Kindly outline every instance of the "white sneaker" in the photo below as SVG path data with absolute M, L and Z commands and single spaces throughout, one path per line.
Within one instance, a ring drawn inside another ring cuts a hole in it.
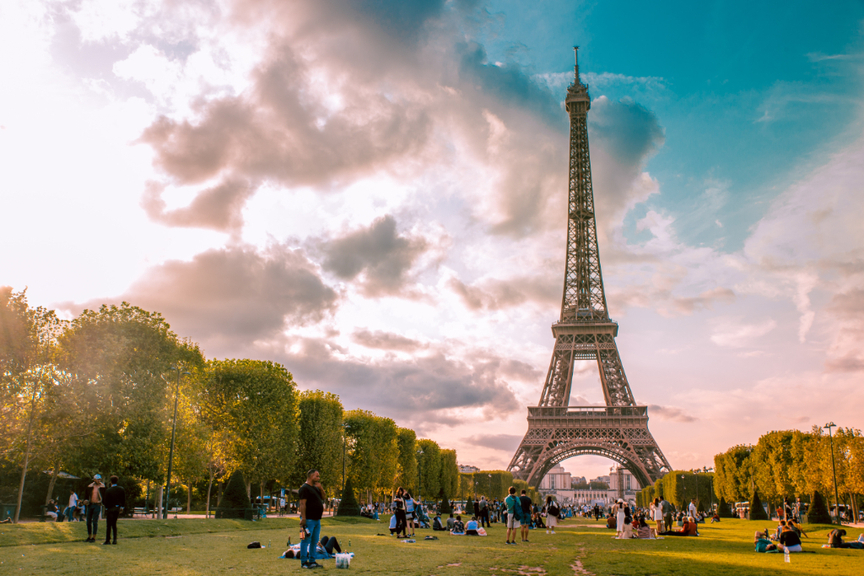
M 555 533 L 553 529 L 551 532 L 551 534 L 553 534 L 554 536 Z
M 546 534 L 549 534 L 551 532 L 548 530 L 546 530 Z

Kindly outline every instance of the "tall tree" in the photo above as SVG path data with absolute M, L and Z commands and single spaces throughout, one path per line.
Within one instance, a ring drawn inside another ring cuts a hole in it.
M 7 448 L 3 456 L 18 462 L 21 469 L 14 522 L 19 520 L 27 473 L 40 440 L 48 452 L 53 446 L 54 431 L 51 426 L 54 421 L 50 409 L 61 405 L 56 401 L 59 386 L 63 379 L 55 364 L 57 339 L 65 326 L 51 310 L 40 307 L 34 309 L 28 305 L 25 292 L 16 293 L 5 287 L 0 290 L 0 412 L 3 422 L 0 426 L 0 439 Z
M 77 452 L 77 468 L 80 473 L 106 472 L 158 481 L 163 477 L 171 427 L 173 400 L 179 372 L 203 364 L 203 357 L 196 344 L 180 340 L 160 314 L 149 312 L 124 302 L 119 306 L 103 306 L 97 311 L 85 310 L 59 338 L 59 360 L 61 367 L 72 375 L 81 394 L 87 437 Z
M 417 441 L 417 448 L 423 452 L 418 455 L 418 464 L 420 480 L 420 485 L 418 488 L 418 493 L 414 496 L 423 495 L 433 497 L 437 497 L 441 490 L 440 478 L 441 476 L 441 462 L 440 447 L 435 441 L 428 439 L 421 439 Z
M 413 430 L 406 428 L 398 428 L 397 433 L 397 446 L 398 450 L 397 469 L 397 474 L 393 488 L 404 487 L 416 491 L 418 477 L 417 460 L 416 452 L 417 448 L 416 438 L 416 434 Z
M 297 444 L 297 460 L 291 479 L 291 485 L 299 486 L 305 481 L 307 471 L 313 469 L 318 470 L 324 484 L 342 489 L 343 433 L 343 408 L 338 396 L 332 393 L 315 390 L 301 392 L 298 405 L 298 414 L 299 432 Z
M 254 482 L 262 485 L 273 479 L 286 481 L 293 471 L 297 437 L 297 400 L 296 387 L 291 374 L 277 362 L 245 360 L 211 360 L 207 364 L 198 393 L 198 403 L 204 422 L 216 431 L 222 433 L 225 454 L 236 467 L 244 472 L 247 488 Z
M 377 416 L 371 412 L 360 410 L 353 410 L 345 413 L 346 434 L 349 440 L 349 470 L 348 475 L 356 489 L 366 493 L 367 502 L 371 492 L 381 492 L 391 490 L 396 474 L 398 456 L 397 435 L 397 427 L 391 419 Z
M 440 450 L 440 458 L 441 462 L 440 473 L 440 481 L 441 491 L 449 495 L 455 494 L 458 490 L 459 476 L 459 471 L 457 461 L 457 455 L 456 450 Z

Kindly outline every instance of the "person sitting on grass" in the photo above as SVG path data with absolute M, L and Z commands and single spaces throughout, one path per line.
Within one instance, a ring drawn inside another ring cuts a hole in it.
M 638 526 L 636 530 L 637 537 L 641 539 L 653 539 L 654 537 L 651 527 L 647 523 L 644 515 L 640 515 L 637 520 Z
M 455 521 L 454 515 L 451 511 L 447 520 L 446 524 L 447 524 L 446 528 L 449 532 L 450 531 L 454 528 L 456 520 Z
M 626 515 L 622 526 L 622 530 L 618 532 L 617 539 L 629 539 L 633 538 L 633 519 L 628 515 Z
M 453 535 L 465 535 L 465 527 L 463 521 L 462 523 L 461 515 L 457 515 L 456 518 L 453 529 L 449 532 Z
M 864 534 L 859 536 L 858 540 L 850 542 L 844 542 L 842 537 L 847 535 L 845 529 L 834 529 L 829 532 L 828 539 L 828 543 L 827 547 L 833 548 L 864 549 Z
M 474 536 L 478 535 L 478 529 L 479 527 L 478 522 L 475 516 L 472 516 L 465 526 L 465 534 Z
M 771 535 L 771 540 L 777 541 L 782 534 L 786 527 L 786 522 L 781 519 L 778 524 L 773 535 Z
M 796 532 L 792 530 L 789 526 L 785 526 L 783 531 L 780 535 L 778 549 L 785 552 L 789 553 L 802 552 L 801 540 Z
M 777 550 L 777 545 L 771 542 L 767 534 L 759 531 L 755 533 L 754 539 L 755 551 L 759 553 L 776 552 Z
M 714 510 L 713 515 L 711 521 L 712 523 L 719 522 L 720 522 L 720 519 L 718 511 Z
M 440 513 L 437 513 L 433 521 L 433 530 L 436 531 L 444 531 L 445 529 L 444 525 L 443 525 Z
M 680 530 L 676 531 L 667 531 L 660 534 L 667 536 L 699 536 L 698 531 L 697 524 L 694 522 L 692 517 L 687 517 L 682 526 Z

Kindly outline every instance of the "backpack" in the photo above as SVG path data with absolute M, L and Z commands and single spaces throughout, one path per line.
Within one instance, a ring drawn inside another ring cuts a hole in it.
M 523 517 L 523 513 L 520 499 L 514 495 L 511 495 L 506 498 L 511 502 L 515 502 L 513 506 L 514 511 L 513 515 L 516 520 L 521 522 Z
M 560 512 L 558 507 L 553 501 L 550 506 L 547 513 L 557 518 L 559 516 L 559 512 Z

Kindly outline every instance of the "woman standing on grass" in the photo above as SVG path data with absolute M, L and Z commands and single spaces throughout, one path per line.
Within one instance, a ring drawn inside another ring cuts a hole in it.
M 395 505 L 395 509 L 394 513 L 397 521 L 396 526 L 396 538 L 400 537 L 400 532 L 402 533 L 402 537 L 407 537 L 406 526 L 406 515 L 404 499 L 404 491 L 402 487 L 399 487 L 393 500 Z
M 614 509 L 616 516 L 616 535 L 620 537 L 620 535 L 623 531 L 626 517 L 624 500 L 618 499 Z
M 557 504 L 553 499 L 552 496 L 547 496 L 545 509 L 547 517 L 546 522 L 547 528 L 546 533 L 555 534 L 555 527 L 556 527 L 560 510 Z

